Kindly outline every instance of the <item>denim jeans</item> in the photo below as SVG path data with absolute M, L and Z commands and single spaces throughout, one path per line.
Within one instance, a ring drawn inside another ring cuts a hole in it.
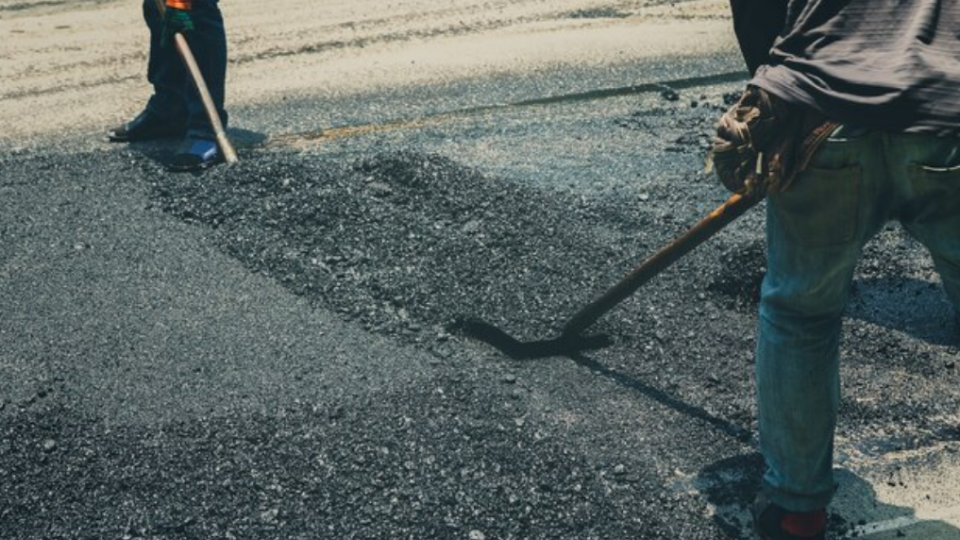
M 930 251 L 952 304 L 960 308 L 960 139 L 866 131 L 844 126 L 835 131 L 789 190 L 768 200 L 767 214 L 768 270 L 762 286 L 756 371 L 761 449 L 767 464 L 762 490 L 771 501 L 791 511 L 810 511 L 827 506 L 836 488 L 832 473 L 834 432 L 840 396 L 839 351 L 842 315 L 846 307 L 855 266 L 865 244 L 891 220 L 897 220 Z
M 150 45 L 148 71 L 148 79 L 154 88 L 154 93 L 147 105 L 148 111 L 169 119 L 173 123 L 186 125 L 189 136 L 214 139 L 214 132 L 193 82 L 173 43 L 168 43 L 166 48 L 161 46 L 163 23 L 154 0 L 144 0 L 143 7 L 144 18 L 150 31 Z M 217 0 L 194 0 L 192 14 L 195 29 L 185 34 L 223 124 L 227 125 L 227 115 L 224 107 L 227 48 L 224 24 Z

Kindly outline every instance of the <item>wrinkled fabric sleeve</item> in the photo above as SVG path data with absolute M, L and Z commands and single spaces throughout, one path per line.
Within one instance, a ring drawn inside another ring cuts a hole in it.
M 776 39 L 784 29 L 787 15 L 789 0 L 730 0 L 735 33 L 741 50 L 751 75 L 755 73 L 759 66 L 768 63 L 770 51 Z

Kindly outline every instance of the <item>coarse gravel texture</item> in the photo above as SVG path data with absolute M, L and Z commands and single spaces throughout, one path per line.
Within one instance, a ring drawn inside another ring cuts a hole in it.
M 489 393 L 451 379 L 435 390 L 380 397 L 348 411 L 339 406 L 293 405 L 279 416 L 197 420 L 149 428 L 121 427 L 113 429 L 63 408 L 24 414 L 4 422 L 1 472 L 20 481 L 4 490 L 3 538 L 406 538 L 626 538 L 711 537 L 695 527 L 671 521 L 676 512 L 696 513 L 692 499 L 665 492 L 652 470 L 604 470 L 514 418 L 524 406 L 513 399 L 506 408 L 492 406 Z
M 662 175 L 656 165 L 678 157 L 699 160 L 717 107 L 696 106 L 665 89 L 655 107 L 638 110 L 608 125 L 626 138 L 665 127 L 687 134 L 638 148 L 636 160 L 655 165 L 644 181 L 595 191 L 542 185 L 472 167 L 414 144 L 343 159 L 287 150 L 248 151 L 237 166 L 216 168 L 200 176 L 166 174 L 147 148 L 64 155 L 7 154 L 1 160 L 3 193 L 20 194 L 38 174 L 48 186 L 131 182 L 148 219 L 185 223 L 246 268 L 375 338 L 426 353 L 434 372 L 420 384 L 369 394 L 294 400 L 264 412 L 228 411 L 153 424 L 114 424 L 78 408 L 57 379 L 28 398 L 4 401 L 0 414 L 0 538 L 588 538 L 749 538 L 742 514 L 761 470 L 750 435 L 755 431 L 751 376 L 757 290 L 763 273 L 762 209 L 756 210 L 652 282 L 594 327 L 615 341 L 606 350 L 519 364 L 458 333 L 460 320 L 479 317 L 522 339 L 551 338 L 570 314 L 723 199 L 711 175 L 685 170 Z M 960 441 L 957 338 L 928 256 L 896 226 L 890 226 L 865 250 L 845 328 L 839 464 Z M 0 260 L 8 266 L 23 246 L 22 228 L 5 224 L 0 233 Z M 851 517 L 836 516 L 830 525 L 835 533 L 849 530 Z M 711 507 L 735 509 L 712 514 Z
M 480 308 L 468 312 L 523 323 L 482 298 L 490 284 L 463 283 L 441 275 L 449 266 L 508 271 L 510 265 L 480 256 L 441 236 L 432 237 L 438 249 L 453 251 L 443 265 L 418 256 L 411 232 L 425 235 L 440 218 L 459 223 L 462 237 L 483 232 L 483 226 L 465 225 L 484 215 L 493 223 L 505 207 L 538 213 L 545 203 L 531 204 L 531 191 L 512 187 L 513 203 L 489 207 L 497 198 L 486 177 L 444 158 L 413 153 L 386 154 L 345 166 L 273 151 L 201 177 L 167 175 L 135 151 L 57 156 L 14 155 L 3 158 L 4 193 L 43 212 L 55 207 L 66 228 L 76 223 L 78 241 L 46 236 L 42 213 L 12 212 L 28 225 L 3 228 L 6 278 L 23 279 L 24 252 L 66 249 L 81 271 L 72 275 L 69 257 L 57 280 L 74 280 L 84 290 L 110 271 L 76 258 L 116 250 L 123 259 L 138 241 L 158 249 L 137 224 L 131 224 L 129 245 L 104 245 L 107 225 L 119 210 L 108 200 L 84 207 L 87 192 L 131 203 L 143 185 L 151 197 L 129 217 L 165 220 L 154 205 L 190 223 L 199 224 L 212 241 L 247 265 L 315 302 L 318 309 L 360 305 L 383 297 L 394 302 L 392 310 L 345 310 L 344 317 L 434 354 L 438 375 L 422 388 L 290 403 L 279 411 L 220 410 L 214 415 L 151 423 L 106 421 L 84 405 L 92 388 L 77 387 L 71 362 L 123 364 L 117 359 L 81 356 L 50 342 L 39 374 L 29 377 L 37 392 L 5 402 L 0 417 L 1 536 L 5 538 L 191 537 L 468 538 L 670 537 L 711 538 L 715 533 L 710 521 L 699 520 L 704 502 L 661 480 L 673 462 L 645 453 L 632 457 L 615 448 L 589 448 L 598 426 L 581 424 L 566 435 L 553 417 L 569 415 L 564 398 L 544 407 L 535 387 L 542 366 L 525 366 L 510 374 L 509 362 L 491 353 L 463 355 L 459 348 L 482 349 L 447 330 L 465 311 L 422 277 L 425 270 Z M 382 269 L 385 297 L 372 288 L 335 286 L 349 275 L 351 267 Z M 306 281 L 300 266 L 289 266 L 303 251 L 327 255 L 314 279 L 324 287 L 298 287 Z M 366 211 L 391 188 L 412 200 L 368 217 Z M 378 246 L 364 258 L 342 249 L 350 234 L 367 234 L 363 241 Z M 682 404 L 650 387 L 635 386 L 681 412 L 658 420 L 671 423 L 686 417 Z M 423 188 L 451 182 L 450 212 L 438 196 L 422 196 Z M 706 425 L 698 430 L 709 449 L 730 438 Z M 322 201 L 345 227 L 326 227 L 314 204 Z M 638 384 L 596 363 L 584 366 L 625 384 Z M 585 396 L 606 390 L 603 376 L 575 391 Z M 50 282 L 29 293 L 46 302 L 60 284 Z M 437 293 L 434 312 L 417 309 L 418 298 Z M 265 248 L 271 226 L 274 243 L 286 246 L 284 258 Z M 111 338 L 118 350 L 137 344 L 120 333 Z M 291 251 L 291 246 L 319 241 L 320 250 Z M 202 384 L 209 376 L 199 367 L 187 385 Z M 672 445 L 654 429 L 649 444 Z M 552 220 L 563 210 L 556 204 L 540 217 Z M 291 197 L 290 185 L 306 185 L 300 197 Z M 607 428 L 631 429 L 613 416 Z M 297 236 L 289 219 L 306 222 Z M 534 244 L 515 232 L 515 245 Z M 5 321 L 4 329 L 23 328 L 15 321 Z M 584 374 L 562 373 L 558 377 L 581 379 Z M 346 268 L 343 273 L 325 271 L 322 266 Z M 732 452 L 741 445 L 731 438 L 726 445 Z M 249 258 L 232 241 L 244 241 Z M 607 438 L 614 441 L 623 435 L 612 429 Z M 38 339 L 27 333 L 23 346 Z M 511 234 L 509 223 L 496 230 Z M 479 359 L 488 365 L 463 365 Z
M 442 156 L 399 150 L 341 163 L 283 152 L 262 154 L 236 168 L 216 170 L 199 183 L 185 176 L 159 175 L 152 181 L 161 206 L 175 215 L 217 227 L 223 247 L 253 270 L 272 275 L 291 290 L 337 310 L 371 330 L 401 336 L 447 355 L 451 346 L 445 338 L 465 317 L 480 318 L 525 341 L 552 337 L 564 321 L 595 294 L 614 282 L 642 256 L 666 242 L 715 204 L 716 184 L 708 173 L 685 174 L 683 191 L 676 189 L 677 179 L 644 184 L 642 194 L 618 191 L 592 194 L 533 186 L 487 175 Z M 619 339 L 615 361 L 631 375 L 652 372 L 683 399 L 746 429 L 752 421 L 749 343 L 764 266 L 761 209 L 744 219 L 737 234 L 720 237 L 643 290 L 616 315 L 602 320 L 596 329 Z M 956 381 L 957 336 L 951 314 L 927 255 L 897 227 L 889 226 L 867 249 L 858 273 L 844 348 L 847 387 L 879 384 L 890 393 L 883 402 L 859 401 L 848 391 L 843 408 L 858 430 L 896 423 L 910 445 L 956 438 L 958 397 L 954 391 L 932 401 L 925 395 L 942 392 Z M 627 128 L 639 117 L 648 132 L 667 124 L 690 135 L 649 151 L 668 154 L 701 152 L 717 108 L 686 106 L 665 90 L 662 108 L 637 112 L 620 125 Z M 892 321 L 909 319 L 911 305 L 927 319 L 909 323 L 905 333 L 888 331 Z M 683 321 L 685 328 L 668 327 L 669 320 Z M 910 391 L 896 391 L 907 379 Z

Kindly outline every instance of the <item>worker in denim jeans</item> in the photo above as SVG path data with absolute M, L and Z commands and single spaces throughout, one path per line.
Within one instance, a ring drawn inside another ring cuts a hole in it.
M 841 317 L 847 302 L 856 263 L 864 245 L 890 220 L 899 220 L 906 230 L 930 250 L 947 292 L 955 306 L 960 306 L 960 143 L 959 139 L 855 129 L 844 126 L 821 146 L 809 168 L 801 174 L 787 192 L 769 198 L 767 210 L 768 271 L 763 283 L 757 356 L 757 385 L 762 449 L 769 469 L 763 481 L 767 500 L 794 511 L 819 511 L 827 506 L 835 489 L 832 475 L 833 435 L 840 397 L 839 356 Z
M 832 474 L 834 433 L 840 397 L 839 362 L 841 318 L 847 304 L 856 263 L 865 244 L 891 220 L 896 220 L 931 252 L 949 300 L 960 310 L 960 99 L 960 3 L 937 0 L 846 0 L 732 0 L 735 31 L 753 76 L 742 100 L 721 119 L 714 147 L 718 173 L 729 188 L 751 196 L 767 196 L 767 273 L 762 285 L 756 372 L 761 450 L 767 467 L 753 516 L 757 531 L 763 540 L 824 540 L 828 506 L 836 488 Z
M 222 123 L 227 125 L 227 114 L 224 107 L 227 48 L 223 19 L 217 0 L 166 0 L 166 8 L 162 17 L 155 0 L 143 0 L 143 15 L 150 32 L 149 60 L 147 78 L 154 88 L 154 93 L 143 111 L 133 120 L 108 132 L 108 139 L 115 142 L 130 142 L 172 137 L 184 137 L 173 159 L 170 167 L 175 170 L 199 170 L 221 161 L 221 152 L 217 145 L 214 130 L 206 114 L 202 101 L 174 44 L 173 33 L 183 33 L 196 59 Z

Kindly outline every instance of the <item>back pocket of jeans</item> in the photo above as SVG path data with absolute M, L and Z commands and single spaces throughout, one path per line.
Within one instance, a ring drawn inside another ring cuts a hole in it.
M 936 167 L 919 164 L 915 164 L 910 170 L 911 193 L 909 198 L 900 210 L 900 219 L 907 223 L 933 223 L 960 217 L 960 166 L 950 167 Z
M 858 165 L 835 169 L 809 168 L 797 178 L 788 191 L 771 198 L 779 221 L 790 238 L 802 246 L 811 248 L 824 247 L 848 243 L 856 239 L 859 220 L 859 202 L 862 168 Z

